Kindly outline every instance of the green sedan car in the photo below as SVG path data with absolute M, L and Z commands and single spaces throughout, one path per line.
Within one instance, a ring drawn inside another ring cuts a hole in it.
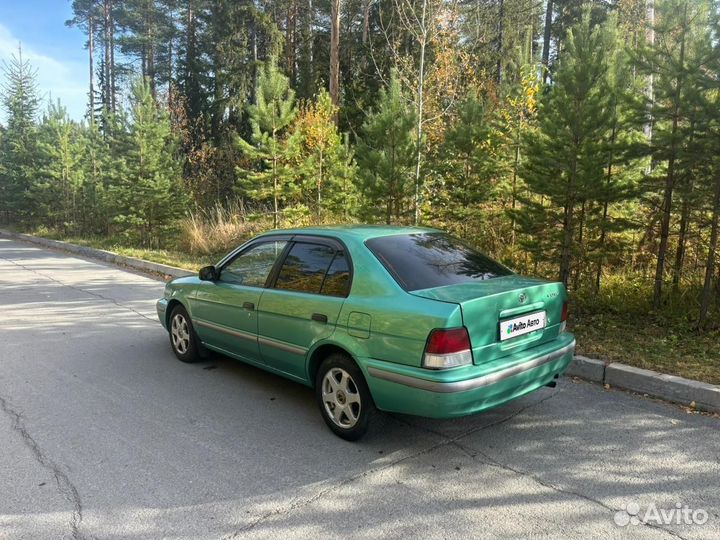
M 354 441 L 364 434 L 376 410 L 447 419 L 475 413 L 500 405 L 549 384 L 564 372 L 574 355 L 575 339 L 566 329 L 567 305 L 564 285 L 518 275 L 450 235 L 434 229 L 381 226 L 339 226 L 275 231 L 258 236 L 227 255 L 217 265 L 200 269 L 199 276 L 173 279 L 157 304 L 158 317 L 169 333 L 172 350 L 181 361 L 194 362 L 213 350 L 312 387 L 325 423 L 339 436 Z

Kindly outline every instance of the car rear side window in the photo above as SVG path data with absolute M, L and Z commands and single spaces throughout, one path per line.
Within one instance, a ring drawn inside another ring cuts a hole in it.
M 331 296 L 347 296 L 349 291 L 350 279 L 350 273 L 347 259 L 343 251 L 337 251 L 335 256 L 328 270 L 321 289 L 321 294 Z
M 336 250 L 330 246 L 310 243 L 298 242 L 292 246 L 281 268 L 276 281 L 275 288 L 285 290 L 313 293 L 320 293 L 327 271 L 334 259 Z
M 514 273 L 501 264 L 471 248 L 452 236 L 442 233 L 418 233 L 378 237 L 366 241 L 367 246 L 393 276 L 403 289 L 411 291 L 494 278 Z

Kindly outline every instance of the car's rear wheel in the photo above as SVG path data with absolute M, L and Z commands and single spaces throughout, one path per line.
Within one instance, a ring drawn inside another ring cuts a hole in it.
M 185 308 L 181 305 L 177 305 L 171 313 L 169 321 L 169 333 L 171 346 L 173 351 L 177 358 L 183 362 L 190 363 L 200 360 L 200 356 L 199 343 L 192 324 L 190 317 Z
M 360 439 L 367 431 L 370 418 L 375 414 L 374 404 L 365 380 L 362 373 L 352 359 L 341 353 L 333 353 L 323 361 L 318 370 L 315 383 L 316 399 L 324 420 L 333 432 L 344 439 L 352 441 Z

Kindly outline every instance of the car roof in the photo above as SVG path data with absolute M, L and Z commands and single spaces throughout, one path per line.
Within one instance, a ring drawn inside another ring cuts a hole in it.
M 289 234 L 327 236 L 335 237 L 340 239 L 347 238 L 363 241 L 373 238 L 385 236 L 404 234 L 412 234 L 434 232 L 441 232 L 436 229 L 424 227 L 410 226 L 377 225 L 357 224 L 351 224 L 349 225 L 336 225 L 320 226 L 286 229 L 276 229 L 262 234 L 261 236 L 277 234 Z

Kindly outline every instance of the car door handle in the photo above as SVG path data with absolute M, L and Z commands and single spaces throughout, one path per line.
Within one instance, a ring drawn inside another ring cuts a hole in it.
M 318 313 L 313 313 L 311 317 L 312 320 L 323 323 L 327 323 L 328 320 L 326 315 Z
M 255 304 L 251 302 L 244 302 L 243 304 L 243 308 L 250 310 L 254 310 L 255 308 Z

